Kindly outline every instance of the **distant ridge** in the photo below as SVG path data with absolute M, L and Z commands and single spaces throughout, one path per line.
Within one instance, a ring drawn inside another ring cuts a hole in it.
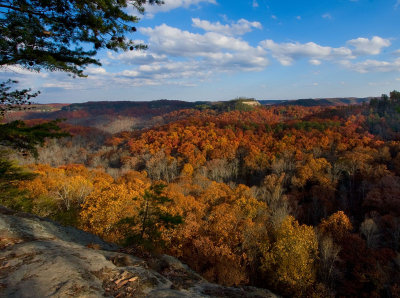
M 188 102 L 176 100 L 172 100 L 160 99 L 162 100 L 148 101 L 91 101 L 83 103 L 74 103 L 69 105 L 62 108 L 63 111 L 73 111 L 85 109 L 92 110 L 107 110 L 111 109 L 115 111 L 123 111 L 127 109 L 138 108 L 154 109 L 163 108 L 169 108 L 173 110 L 180 109 L 189 108 L 194 107 L 196 103 L 192 102 Z
M 21 112 L 20 111 L 9 113 L 7 120 L 20 119 L 28 120 L 31 119 L 74 119 L 74 125 L 95 126 L 99 123 L 107 123 L 113 120 L 118 116 L 125 117 L 134 117 L 143 120 L 173 112 L 185 109 L 193 109 L 200 110 L 209 109 L 217 112 L 242 111 L 250 111 L 262 105 L 267 106 L 271 105 L 280 106 L 286 106 L 293 105 L 306 107 L 321 106 L 323 107 L 357 105 L 364 103 L 368 103 L 373 97 L 356 98 L 357 97 L 337 98 L 327 98 L 284 100 L 256 100 L 253 98 L 246 98 L 242 97 L 226 101 L 199 101 L 193 102 L 178 100 L 171 100 L 163 99 L 151 101 L 91 101 L 83 103 L 59 104 L 35 104 L 31 106 L 33 109 Z
M 191 108 L 206 108 L 217 109 L 221 107 L 229 107 L 234 110 L 236 105 L 241 103 L 257 107 L 258 103 L 262 105 L 280 105 L 285 106 L 289 105 L 308 106 L 329 106 L 352 105 L 361 104 L 365 102 L 369 102 L 373 97 L 365 97 L 361 98 L 353 97 L 346 97 L 344 98 L 318 98 L 279 100 L 256 100 L 251 98 L 241 99 L 241 98 L 228 101 L 198 101 L 192 102 L 180 100 L 170 100 L 164 99 L 149 101 L 92 101 L 81 103 L 44 104 L 34 104 L 35 109 L 33 112 L 37 111 L 52 110 L 70 111 L 89 110 L 99 112 L 99 110 L 108 111 L 112 110 L 116 112 L 126 111 L 128 109 L 145 109 L 154 110 L 162 109 L 175 110 Z
M 263 105 L 280 105 L 285 106 L 290 105 L 307 106 L 305 107 L 316 106 L 336 106 L 351 105 L 355 105 L 364 103 L 369 102 L 372 97 L 359 98 L 353 97 L 349 97 L 345 98 L 324 98 L 308 99 L 286 100 L 258 100 Z

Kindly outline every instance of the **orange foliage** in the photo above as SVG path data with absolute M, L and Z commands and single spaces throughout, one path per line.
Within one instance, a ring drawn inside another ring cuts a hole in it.
M 86 199 L 82 206 L 82 210 L 80 214 L 82 228 L 87 231 L 94 233 L 109 241 L 116 242 L 120 242 L 124 240 L 127 235 L 117 225 L 122 219 L 132 217 L 138 216 L 140 204 L 139 198 L 150 185 L 150 181 L 145 174 L 136 172 L 129 172 L 116 181 L 111 181 L 107 179 L 100 179 L 96 181 L 95 189 Z
M 160 207 L 161 211 L 184 217 L 184 222 L 173 229 L 160 225 L 155 226 L 165 244 L 163 251 L 179 258 L 210 281 L 228 285 L 250 284 L 271 287 L 283 294 L 296 297 L 318 295 L 318 286 L 339 295 L 378 295 L 389 289 L 398 290 L 399 278 L 390 280 L 384 272 L 397 272 L 394 251 L 400 247 L 400 202 L 400 145 L 398 141 L 387 142 L 368 132 L 368 121 L 384 121 L 373 115 L 368 117 L 364 106 L 351 108 L 329 107 L 270 106 L 256 108 L 250 111 L 219 112 L 212 110 L 185 109 L 164 114 L 153 121 L 164 124 L 152 128 L 115 134 L 106 143 L 106 152 L 94 152 L 90 157 L 110 159 L 123 166 L 123 170 L 135 169 L 115 179 L 103 172 L 90 170 L 80 165 L 68 165 L 57 168 L 41 165 L 32 167 L 38 175 L 34 180 L 22 183 L 20 187 L 29 190 L 37 212 L 42 215 L 51 215 L 54 209 L 67 210 L 73 206 L 78 210 L 79 226 L 110 241 L 122 242 L 128 234 L 139 227 L 120 224 L 122 219 L 139 217 L 142 194 L 156 180 L 166 180 L 165 195 L 172 200 Z M 326 254 L 324 260 L 331 270 L 332 284 L 320 286 L 319 273 L 318 241 L 315 230 L 324 239 L 334 240 L 332 255 Z M 376 235 L 384 237 L 377 247 L 368 248 L 358 231 L 364 219 L 373 217 L 376 224 Z M 70 115 L 74 117 L 80 113 L 71 111 Z
M 353 227 L 349 219 L 345 214 L 343 211 L 339 211 L 337 212 L 326 219 L 322 220 L 321 224 L 319 226 L 320 231 L 325 234 L 329 235 L 339 243 L 341 242 L 343 238 L 349 234 L 353 228 Z

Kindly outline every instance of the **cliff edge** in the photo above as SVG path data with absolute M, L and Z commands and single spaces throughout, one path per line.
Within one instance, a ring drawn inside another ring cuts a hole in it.
M 103 241 L 99 237 L 71 227 L 65 227 L 47 219 L 24 213 L 19 213 L 0 206 L 0 297 L 7 297 L 278 297 L 267 290 L 248 287 L 239 288 L 225 287 L 209 283 L 178 260 L 170 256 L 164 255 L 150 261 L 143 260 L 134 256 L 119 252 L 117 246 Z

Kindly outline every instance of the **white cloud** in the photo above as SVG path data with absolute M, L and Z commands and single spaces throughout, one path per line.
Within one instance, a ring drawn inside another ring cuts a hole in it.
M 318 61 L 321 59 L 330 60 L 336 58 L 348 59 L 353 58 L 351 50 L 345 47 L 335 48 L 325 46 L 321 46 L 313 42 L 310 42 L 303 44 L 297 42 L 293 43 L 276 43 L 271 40 L 265 40 L 260 43 L 262 47 L 268 50 L 274 58 L 278 60 L 282 65 L 287 66 L 291 65 L 294 61 L 303 58 L 309 58 L 311 64 L 317 65 Z
M 267 64 L 266 53 L 261 47 L 252 47 L 247 42 L 240 39 L 213 32 L 208 32 L 204 34 L 197 34 L 181 30 L 164 24 L 153 28 L 141 28 L 140 30 L 142 34 L 149 36 L 149 46 L 151 50 L 159 54 L 165 54 L 176 57 L 196 57 L 211 58 L 212 54 L 221 53 L 228 53 L 236 55 L 240 54 L 248 56 L 249 61 L 256 57 L 263 58 L 265 62 L 260 66 L 264 66 Z
M 296 16 L 296 17 L 297 20 L 301 20 L 303 18 L 300 16 Z
M 395 10 L 396 9 L 400 6 L 400 0 L 397 0 L 397 1 L 394 6 Z
M 187 8 L 191 7 L 192 6 L 197 6 L 203 3 L 217 4 L 216 0 L 164 0 L 164 4 L 159 6 L 160 5 L 145 5 L 145 8 L 146 14 L 150 15 L 150 17 L 159 12 L 167 12 L 180 7 Z
M 211 54 L 205 61 L 205 67 L 211 66 L 215 70 L 231 72 L 238 71 L 260 71 L 266 68 L 269 63 L 267 58 L 263 55 L 249 55 L 245 52 L 241 53 L 221 53 Z
M 87 67 L 84 72 L 86 72 L 84 73 L 88 75 L 99 74 L 105 74 L 106 72 L 106 70 L 102 67 Z
M 117 72 L 97 71 L 92 71 L 87 78 L 81 78 L 73 79 L 61 73 L 55 73 L 44 81 L 36 83 L 38 89 L 55 89 L 53 88 L 68 90 L 111 89 L 123 87 L 142 86 L 171 85 L 192 86 L 197 82 L 203 80 L 212 75 L 211 70 L 204 68 L 200 62 L 192 61 L 179 62 L 175 61 L 169 61 L 146 65 L 142 65 L 129 69 L 122 70 Z
M 146 51 L 127 51 L 120 54 L 116 55 L 111 52 L 108 52 L 107 55 L 111 60 L 119 62 L 121 61 L 125 63 L 125 64 L 134 65 L 138 65 L 149 64 L 157 62 L 161 62 L 168 61 L 168 57 L 164 54 L 160 54 L 160 55 Z
M 232 36 L 237 35 L 243 35 L 246 33 L 251 32 L 254 28 L 258 29 L 262 29 L 261 23 L 257 22 L 251 22 L 247 20 L 243 19 L 238 20 L 236 23 L 226 24 L 224 25 L 219 22 L 213 23 L 205 20 L 201 20 L 198 18 L 193 18 L 192 21 L 194 27 L 200 28 L 206 31 L 220 33 L 226 35 Z
M 125 87 L 151 85 L 168 85 L 193 86 L 199 82 L 207 80 L 219 73 L 226 73 L 260 71 L 264 70 L 269 64 L 268 55 L 272 56 L 284 66 L 288 66 L 301 59 L 305 59 L 311 65 L 318 66 L 327 61 L 339 63 L 346 68 L 360 73 L 400 71 L 400 57 L 393 61 L 368 60 L 359 62 L 350 61 L 361 55 L 375 55 L 381 53 L 383 48 L 391 46 L 390 40 L 375 36 L 370 39 L 361 37 L 347 41 L 346 46 L 340 47 L 323 46 L 313 42 L 304 43 L 296 42 L 287 42 L 281 43 L 270 40 L 264 40 L 254 47 L 239 36 L 256 29 L 261 29 L 262 25 L 258 22 L 253 22 L 243 19 L 233 22 L 226 21 L 226 24 L 214 23 L 196 18 L 192 18 L 194 27 L 204 29 L 204 33 L 195 33 L 163 24 L 155 27 L 139 28 L 140 32 L 146 37 L 144 41 L 134 41 L 138 43 L 145 43 L 149 45 L 149 51 L 129 51 L 121 53 L 108 52 L 105 60 L 104 67 L 88 67 L 84 72 L 90 76 L 86 79 L 76 79 L 68 78 L 57 73 L 40 73 L 40 81 L 32 74 L 36 74 L 19 67 L 11 67 L 6 70 L 0 68 L 0 75 L 7 75 L 12 71 L 25 79 L 27 83 L 32 82 L 33 86 L 40 88 L 60 88 L 68 90 L 74 88 L 79 90 L 92 89 L 111 89 L 120 86 Z M 400 56 L 400 49 L 393 53 Z
M 58 88 L 68 90 L 73 86 L 80 90 L 89 89 L 111 89 L 119 86 L 124 87 L 152 85 L 168 85 L 193 86 L 200 81 L 206 80 L 218 73 L 228 73 L 254 71 L 260 71 L 265 69 L 269 63 L 266 50 L 259 46 L 254 47 L 241 39 L 215 32 L 206 32 L 202 34 L 197 34 L 164 25 L 153 28 L 139 28 L 140 32 L 148 37 L 146 42 L 149 46 L 148 51 L 129 51 L 117 54 L 108 52 L 106 61 L 108 66 L 102 67 L 87 67 L 86 72 L 89 78 L 76 80 L 57 74 L 53 75 L 47 79 L 36 84 L 40 88 L 49 89 Z M 124 66 L 118 70 L 113 68 L 119 64 Z M 239 21 L 230 26 L 241 24 L 248 23 Z M 253 23 L 252 27 L 258 27 L 258 24 Z
M 72 90 L 81 89 L 83 88 L 79 87 L 79 84 L 74 84 L 73 82 L 69 82 L 55 81 L 57 82 L 52 82 L 44 83 L 42 86 L 42 88 L 54 88 L 68 90 Z
M 326 13 L 321 16 L 321 17 L 325 19 L 332 19 L 333 18 L 331 14 L 330 13 Z
M 259 5 L 257 1 L 258 0 L 253 0 L 252 7 L 255 8 L 259 7 Z
M 269 51 L 272 56 L 279 61 L 282 65 L 289 66 L 295 61 L 304 58 L 308 58 L 311 65 L 320 65 L 322 60 L 333 60 L 337 59 L 346 60 L 353 59 L 361 55 L 376 55 L 381 53 L 382 49 L 391 45 L 391 42 L 387 39 L 382 38 L 378 36 L 375 36 L 370 39 L 361 37 L 356 39 L 348 40 L 347 45 L 354 47 L 354 51 L 347 47 L 337 47 L 337 48 L 319 45 L 313 42 L 304 43 L 295 42 L 281 43 L 277 43 L 272 40 L 266 40 L 261 42 L 260 45 Z M 397 53 L 400 54 L 400 49 Z
M 310 59 L 309 62 L 311 64 L 317 66 L 321 64 L 322 62 L 320 60 L 316 59 Z
M 106 84 L 110 86 L 170 85 L 193 86 L 196 82 L 208 79 L 216 73 L 231 72 L 262 71 L 268 64 L 267 53 L 261 46 L 253 47 L 243 40 L 233 37 L 214 32 L 207 32 L 203 34 L 197 34 L 164 25 L 153 28 L 140 28 L 141 33 L 148 36 L 149 51 L 131 51 L 119 54 L 108 53 L 108 58 L 112 63 L 122 60 L 127 67 L 123 70 L 116 72 L 105 72 L 99 68 L 90 69 L 91 74 L 88 78 L 95 84 Z
M 115 77 L 121 77 L 145 80 L 150 81 L 154 81 L 160 83 L 164 83 L 176 79 L 184 81 L 186 79 L 196 78 L 196 79 L 208 77 L 212 74 L 209 70 L 202 68 L 201 64 L 197 61 L 170 61 L 167 63 L 157 63 L 149 65 L 143 65 L 139 66 L 136 70 L 127 70 L 114 74 Z
M 352 63 L 349 61 L 342 61 L 341 64 L 347 68 L 356 71 L 360 73 L 379 72 L 391 72 L 400 71 L 400 58 L 390 62 L 389 61 L 369 60 L 361 61 L 363 62 Z
M 384 39 L 378 36 L 374 36 L 372 39 L 364 38 L 361 37 L 356 39 L 354 39 L 350 40 L 346 43 L 355 48 L 353 52 L 356 55 L 375 55 L 380 54 L 382 49 L 391 45 L 391 43 L 388 39 Z

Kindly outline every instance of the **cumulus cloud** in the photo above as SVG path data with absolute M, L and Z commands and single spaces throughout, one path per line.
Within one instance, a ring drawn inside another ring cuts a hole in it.
M 166 80 L 179 79 L 179 80 L 193 78 L 205 77 L 210 75 L 209 71 L 199 71 L 199 62 L 193 61 L 188 62 L 184 61 L 171 61 L 168 63 L 160 63 L 148 65 L 143 65 L 139 66 L 136 70 L 127 70 L 114 74 L 116 78 L 120 77 L 131 78 L 152 81 L 161 83 L 161 82 L 165 83 Z
M 28 81 L 35 83 L 40 88 L 59 88 L 68 90 L 73 88 L 82 90 L 94 88 L 99 89 L 115 88 L 115 86 L 173 85 L 192 86 L 219 73 L 262 71 L 270 64 L 267 57 L 271 56 L 279 61 L 283 66 L 288 66 L 301 59 L 306 59 L 310 65 L 318 66 L 325 61 L 339 63 L 346 68 L 360 73 L 400 71 L 400 57 L 393 61 L 368 60 L 359 62 L 355 59 L 363 55 L 377 55 L 386 47 L 391 45 L 390 40 L 375 36 L 370 39 L 361 37 L 347 41 L 343 47 L 322 46 L 314 42 L 303 43 L 297 42 L 287 42 L 281 43 L 270 40 L 265 40 L 254 46 L 240 37 L 253 29 L 261 29 L 262 25 L 258 22 L 253 22 L 243 19 L 225 24 L 193 18 L 193 27 L 204 29 L 203 33 L 195 33 L 163 24 L 155 27 L 139 28 L 140 33 L 146 37 L 144 41 L 134 41 L 149 44 L 149 51 L 129 51 L 121 53 L 108 52 L 105 60 L 104 67 L 88 67 L 85 72 L 90 76 L 86 79 L 79 79 L 73 80 L 57 74 L 40 73 L 41 83 L 33 82 L 34 78 L 33 73 L 17 67 L 11 67 L 0 76 L 8 75 L 12 71 L 17 73 Z M 203 2 L 199 1 L 179 1 L 183 5 Z M 400 54 L 400 49 L 393 54 Z
M 352 58 L 352 51 L 346 47 L 332 48 L 334 47 L 322 46 L 317 44 L 313 42 L 304 43 L 304 44 L 296 42 L 284 43 L 276 43 L 272 40 L 265 40 L 260 43 L 262 47 L 268 50 L 273 57 L 279 61 L 282 65 L 287 66 L 291 65 L 296 60 L 304 58 L 309 58 L 310 63 L 317 66 L 321 59 L 328 60 L 336 58 L 348 59 Z
M 145 5 L 145 9 L 146 13 L 147 14 L 151 16 L 159 12 L 167 12 L 180 7 L 187 8 L 205 3 L 213 4 L 217 4 L 216 0 L 164 0 L 164 4 L 159 6 L 157 5 Z
M 356 71 L 360 73 L 379 72 L 391 72 L 400 71 L 400 58 L 390 62 L 388 61 L 370 60 L 370 59 L 360 62 L 354 63 L 349 62 L 351 61 L 342 61 L 341 64 L 347 68 Z
M 115 72 L 102 71 L 100 67 L 97 71 L 94 67 L 87 78 L 79 78 L 73 79 L 61 73 L 55 73 L 50 76 L 39 84 L 35 85 L 37 89 L 43 90 L 50 89 L 77 90 L 100 89 L 108 89 L 138 86 L 177 85 L 184 86 L 192 86 L 197 82 L 203 80 L 212 75 L 212 71 L 202 66 L 200 62 L 192 61 L 178 62 L 180 61 L 168 61 L 170 62 L 152 63 L 154 64 L 136 66 L 131 68 Z
M 132 65 L 136 65 L 151 64 L 157 62 L 163 62 L 168 61 L 168 57 L 164 54 L 160 54 L 160 55 L 146 51 L 127 51 L 120 54 L 113 54 L 112 52 L 108 52 L 107 54 L 108 58 L 119 63 L 120 62 L 124 62 L 124 64 Z
M 359 37 L 361 38 L 353 39 L 348 41 L 347 44 L 355 48 L 353 52 L 356 55 L 376 55 L 380 54 L 383 48 L 391 46 L 391 42 L 387 39 L 382 38 L 378 36 L 375 36 L 371 39 L 365 38 Z
M 305 43 L 294 42 L 284 43 L 277 43 L 272 40 L 264 40 L 257 46 L 252 46 L 247 42 L 238 37 L 234 36 L 232 31 L 235 26 L 241 26 L 241 32 L 260 26 L 243 19 L 228 25 L 193 19 L 193 26 L 207 30 L 204 34 L 194 33 L 163 24 L 159 26 L 139 29 L 142 34 L 148 37 L 149 51 L 133 51 L 120 54 L 107 54 L 111 61 L 122 61 L 131 67 L 120 72 L 105 74 L 98 70 L 98 80 L 107 76 L 109 81 L 115 81 L 115 84 L 132 84 L 136 86 L 145 85 L 170 84 L 180 84 L 188 86 L 199 80 L 204 80 L 217 73 L 225 72 L 260 71 L 266 68 L 269 64 L 268 53 L 283 65 L 288 66 L 300 59 L 307 59 L 311 65 L 318 66 L 324 61 L 341 61 L 342 65 L 359 72 L 372 71 L 372 67 L 361 63 L 352 64 L 349 60 L 357 58 L 349 47 L 336 47 L 322 46 L 313 42 Z M 370 40 L 360 38 L 349 41 L 348 45 L 355 47 L 354 51 L 361 54 L 357 49 L 362 47 L 361 43 L 367 44 L 370 53 L 386 43 L 385 39 L 375 37 Z M 385 67 L 384 65 L 379 68 L 375 64 L 375 68 L 379 71 Z
M 137 67 L 120 71 L 115 73 L 108 73 L 105 75 L 94 78 L 97 81 L 104 81 L 111 82 L 114 86 L 119 85 L 123 86 L 166 85 L 195 86 L 198 81 L 204 80 L 213 75 L 214 70 L 200 61 L 192 60 L 188 60 L 186 61 L 177 61 L 159 62 L 147 65 L 141 65 Z
M 225 35 L 233 36 L 238 35 L 243 35 L 247 33 L 252 31 L 254 28 L 258 29 L 262 29 L 261 23 L 257 22 L 251 22 L 245 19 L 241 19 L 235 23 L 227 24 L 224 25 L 219 22 L 213 23 L 205 20 L 201 20 L 198 18 L 193 18 L 192 21 L 194 27 L 200 28 L 206 31 L 218 33 Z
M 85 70 L 85 74 L 89 75 L 98 74 L 104 74 L 106 73 L 106 69 L 102 67 L 87 67 Z
M 236 57 L 243 56 L 247 57 L 248 61 L 254 61 L 254 57 L 262 60 L 260 64 L 254 66 L 260 68 L 265 67 L 268 63 L 265 50 L 260 47 L 251 47 L 246 41 L 233 37 L 214 32 L 207 32 L 204 34 L 197 34 L 181 30 L 164 24 L 153 28 L 140 28 L 141 33 L 149 37 L 149 45 L 153 52 L 165 54 L 175 57 L 184 57 L 203 58 L 212 61 L 215 54 L 228 54 Z
M 199 81 L 205 80 L 217 73 L 225 72 L 258 71 L 265 69 L 268 64 L 267 53 L 261 46 L 252 47 L 247 42 L 235 37 L 215 32 L 207 32 L 203 34 L 196 34 L 163 24 L 154 28 L 140 28 L 141 33 L 148 36 L 149 51 L 131 51 L 119 54 L 108 52 L 108 59 L 113 63 L 117 61 L 124 61 L 125 69 L 115 72 L 107 72 L 102 68 L 92 68 L 88 69 L 90 73 L 89 80 L 95 84 L 106 83 L 115 86 L 170 85 L 193 86 Z
M 236 37 L 216 32 L 206 32 L 202 34 L 198 34 L 176 28 L 164 24 L 153 28 L 139 28 L 140 32 L 147 37 L 146 43 L 150 46 L 148 51 L 128 51 L 120 54 L 108 52 L 105 60 L 104 67 L 88 67 L 86 71 L 88 78 L 75 80 L 57 75 L 49 77 L 46 81 L 42 81 L 40 88 L 51 89 L 57 88 L 68 90 L 74 85 L 78 89 L 85 89 L 100 88 L 105 89 L 118 86 L 124 87 L 150 85 L 169 85 L 192 86 L 211 77 L 218 73 L 235 72 L 260 71 L 265 69 L 269 63 L 266 50 L 259 46 L 251 46 L 248 42 Z M 243 31 L 246 26 L 258 27 L 258 24 L 238 20 L 228 28 L 233 28 L 236 24 Z M 116 69 L 118 65 L 124 65 Z
M 128 70 L 124 70 L 117 73 L 107 74 L 107 76 L 116 81 L 117 84 L 123 84 L 131 82 L 135 86 L 141 85 L 172 84 L 192 85 L 197 81 L 206 79 L 218 72 L 251 71 L 256 70 L 260 70 L 260 66 L 255 66 L 259 63 L 263 64 L 265 62 L 258 57 L 252 57 L 248 59 L 247 55 L 224 53 L 212 53 L 210 57 L 199 60 L 195 59 L 191 59 L 180 61 L 170 60 L 166 62 L 162 62 L 145 65 L 141 65 L 135 68 Z

